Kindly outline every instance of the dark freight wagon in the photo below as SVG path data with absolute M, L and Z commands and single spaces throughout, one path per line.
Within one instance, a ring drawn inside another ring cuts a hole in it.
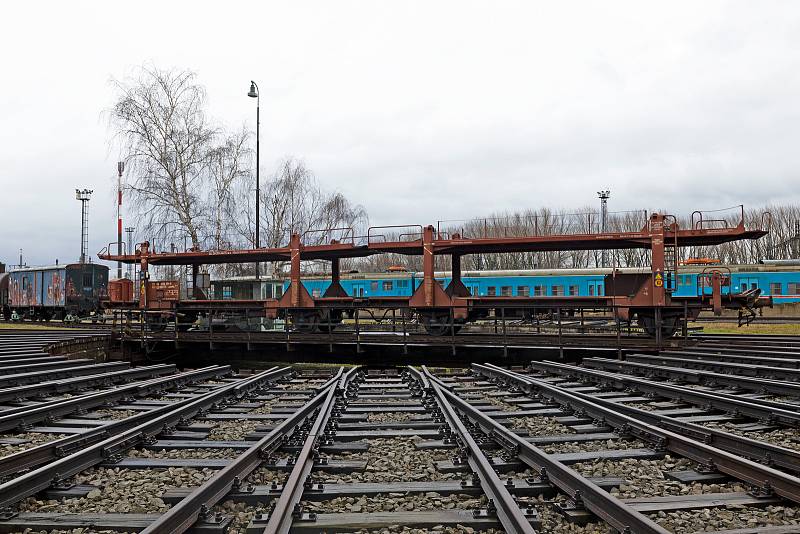
M 45 267 L 33 267 L 14 270 L 9 273 L 8 293 L 10 310 L 25 318 L 46 320 L 73 317 L 83 317 L 100 310 L 99 301 L 107 295 L 108 279 L 108 267 L 102 265 L 88 264 L 70 264 Z

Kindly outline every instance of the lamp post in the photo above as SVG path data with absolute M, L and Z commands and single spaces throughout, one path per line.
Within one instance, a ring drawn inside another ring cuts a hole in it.
M 247 96 L 257 99 L 257 118 L 256 141 L 256 192 L 255 209 L 256 213 L 255 218 L 255 249 L 260 248 L 260 238 L 259 234 L 260 226 L 260 176 L 259 178 L 260 167 L 260 95 L 257 84 L 251 80 L 251 85 Z M 259 280 L 259 262 L 255 262 L 255 278 Z
M 597 193 L 601 201 L 601 233 L 607 233 L 607 202 L 610 195 L 610 190 L 602 190 Z M 601 266 L 606 268 L 606 258 L 607 258 L 605 248 L 601 252 Z

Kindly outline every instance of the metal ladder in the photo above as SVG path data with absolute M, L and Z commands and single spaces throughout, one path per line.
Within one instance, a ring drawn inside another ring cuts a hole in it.
M 664 250 L 664 288 L 666 292 L 672 294 L 677 290 L 678 262 L 678 225 L 676 217 L 668 214 L 665 218 L 665 225 L 668 218 L 673 221 L 670 227 L 673 234 L 673 242 L 668 242 L 665 235 Z

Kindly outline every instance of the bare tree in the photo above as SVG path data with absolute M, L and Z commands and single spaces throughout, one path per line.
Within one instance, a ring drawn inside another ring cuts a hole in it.
M 303 161 L 289 156 L 281 162 L 273 175 L 261 187 L 261 247 L 276 248 L 287 245 L 291 235 L 295 233 L 302 236 L 304 244 L 319 244 L 335 239 L 350 238 L 361 234 L 368 218 L 363 206 L 353 204 L 339 192 L 328 193 L 321 187 L 313 174 Z M 252 177 L 247 177 L 238 193 L 240 216 L 237 220 L 237 231 L 244 240 L 252 245 L 254 232 Z M 272 266 L 279 271 L 282 264 L 278 263 Z M 353 230 L 336 230 L 345 228 Z
M 248 146 L 249 132 L 243 128 L 225 138 L 221 144 L 211 149 L 208 154 L 208 168 L 210 180 L 208 198 L 207 202 L 210 207 L 210 226 L 212 233 L 210 247 L 221 250 L 238 245 L 238 240 L 234 241 L 236 236 L 231 234 L 231 228 L 239 218 L 239 211 L 237 204 L 236 191 L 238 183 L 246 183 L 250 175 L 250 167 L 252 150 Z
M 134 207 L 143 218 L 143 232 L 165 240 L 188 235 L 193 247 L 201 246 L 203 218 L 207 216 L 204 194 L 209 148 L 219 131 L 208 123 L 205 113 L 205 91 L 195 80 L 195 74 L 190 71 L 161 70 L 155 67 L 141 67 L 136 77 L 122 81 L 112 81 L 118 94 L 116 102 L 109 111 L 110 124 L 115 133 L 115 137 L 126 153 L 129 180 L 126 187 Z

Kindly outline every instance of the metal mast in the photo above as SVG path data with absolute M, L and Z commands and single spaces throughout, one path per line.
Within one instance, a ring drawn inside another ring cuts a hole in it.
M 133 234 L 135 227 L 126 227 L 125 231 L 127 234 L 127 248 L 126 253 L 129 255 L 134 254 Z M 132 280 L 134 279 L 133 272 L 133 265 L 132 263 L 128 265 L 128 278 Z
M 610 190 L 602 190 L 597 193 L 601 201 L 601 233 L 607 233 L 607 202 L 610 195 Z M 601 252 L 601 266 L 606 268 L 607 264 L 606 251 L 604 248 Z
M 124 162 L 121 160 L 118 164 L 118 199 L 117 210 L 118 222 L 117 220 L 118 238 L 117 249 L 118 255 L 122 256 L 122 232 L 123 228 L 121 211 L 122 207 L 122 178 L 124 170 Z M 122 263 L 117 261 L 117 279 L 122 278 Z
M 86 254 L 88 247 L 88 203 L 93 190 L 83 189 L 84 190 L 76 189 L 76 199 L 81 201 L 82 220 L 81 229 L 81 248 L 80 263 L 82 264 L 86 263 Z

